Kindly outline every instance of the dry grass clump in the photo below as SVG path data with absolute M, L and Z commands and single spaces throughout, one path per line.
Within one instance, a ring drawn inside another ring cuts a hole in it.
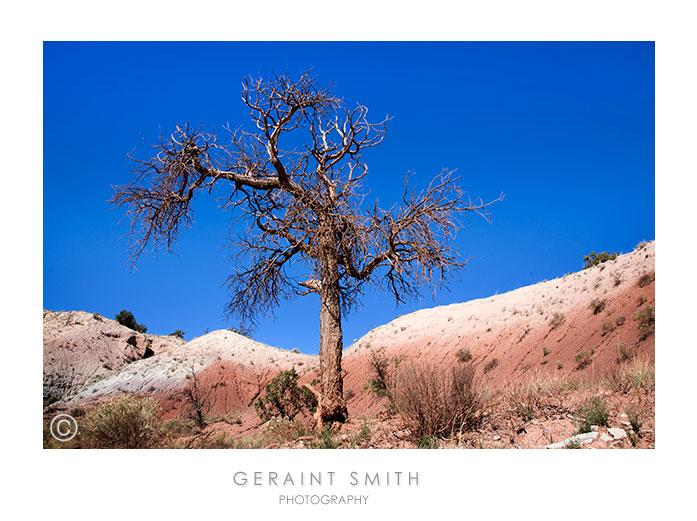
M 263 441 L 266 445 L 275 444 L 281 445 L 288 442 L 292 442 L 302 437 L 312 436 L 312 434 L 308 427 L 300 422 L 286 418 L 275 417 L 267 422 L 263 429 L 262 435 Z
M 583 350 L 579 351 L 575 354 L 574 359 L 576 363 L 576 369 L 581 370 L 591 364 L 593 355 L 596 353 L 594 349 L 589 350 Z
M 418 365 L 412 363 L 404 365 L 396 372 L 391 391 L 394 406 L 413 438 L 419 441 L 428 435 L 443 438 L 452 436 L 458 433 L 473 429 L 479 423 L 483 406 L 482 395 L 475 381 L 475 372 L 473 367 L 469 365 L 446 368 L 439 368 L 428 364 Z
M 506 386 L 503 391 L 503 399 L 514 412 L 524 421 L 529 421 L 533 419 L 537 411 L 541 409 L 543 405 L 543 397 L 539 385 L 533 381 L 527 381 L 529 382 L 513 384 Z
M 646 392 L 652 392 L 655 388 L 655 366 L 644 360 L 635 359 L 630 363 L 621 364 L 616 369 L 608 371 L 604 376 L 602 382 L 605 386 L 611 389 L 615 392 L 626 394 L 633 389 L 640 389 Z
M 646 339 L 655 332 L 655 308 L 648 304 L 637 311 L 634 318 L 638 323 L 638 328 L 641 333 L 641 340 Z
M 461 348 L 463 349 L 459 349 L 456 353 L 456 357 L 459 363 L 466 363 L 472 360 L 473 357 L 471 353 L 469 348 Z
M 485 364 L 484 369 L 484 374 L 488 373 L 490 371 L 496 367 L 497 367 L 499 363 L 498 359 L 494 358 Z
M 81 445 L 87 448 L 113 448 L 136 449 L 153 447 L 162 437 L 162 425 L 160 419 L 161 409 L 157 403 L 151 398 L 138 399 L 130 395 L 126 395 L 120 398 L 107 402 L 87 412 L 79 425 L 79 434 Z
M 600 313 L 606 306 L 606 300 L 604 299 L 597 299 L 597 298 L 592 300 L 590 304 L 590 308 L 593 310 L 593 314 L 596 315 Z
M 645 273 L 639 278 L 638 282 L 638 286 L 641 288 L 648 286 L 650 284 L 655 281 L 655 271 L 652 271 Z
M 591 432 L 593 426 L 608 425 L 609 415 L 607 407 L 607 399 L 596 396 L 587 399 L 577 411 L 578 420 L 577 425 L 578 433 L 582 433 Z
M 562 313 L 555 312 L 552 318 L 549 323 L 551 330 L 555 329 L 560 326 L 564 323 L 566 318 L 564 314 Z
M 620 342 L 616 345 L 617 357 L 617 364 L 621 364 L 628 361 L 632 359 L 633 356 L 630 350 L 627 346 L 626 342 Z

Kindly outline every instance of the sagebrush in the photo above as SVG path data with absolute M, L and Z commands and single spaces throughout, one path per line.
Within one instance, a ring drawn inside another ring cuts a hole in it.
M 471 365 L 460 365 L 450 368 L 440 368 L 427 364 L 419 365 L 411 363 L 402 365 L 394 378 L 391 391 L 394 407 L 415 440 L 420 440 L 427 436 L 443 438 L 475 428 L 480 421 L 483 406 L 481 394 L 475 381 L 475 371 Z
M 317 405 L 316 397 L 306 388 L 297 386 L 298 375 L 294 367 L 292 369 L 283 371 L 265 386 L 265 394 L 256 401 L 254 405 L 261 418 L 267 421 L 274 417 L 278 417 L 292 419 L 302 412 L 314 412 Z
M 126 395 L 120 398 L 107 402 L 86 413 L 79 424 L 79 433 L 81 444 L 87 448 L 109 448 L 136 449 L 153 447 L 161 438 L 162 432 L 160 417 L 162 408 L 151 398 L 136 398 L 130 395 Z

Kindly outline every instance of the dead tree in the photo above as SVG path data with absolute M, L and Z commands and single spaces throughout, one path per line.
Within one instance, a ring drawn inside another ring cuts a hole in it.
M 190 366 L 186 376 L 189 381 L 188 385 L 183 389 L 183 395 L 186 405 L 186 409 L 185 413 L 189 419 L 193 420 L 197 427 L 202 430 L 205 427 L 207 418 L 214 406 L 216 401 L 215 388 L 206 387 L 202 382 L 200 382 L 193 363 Z
M 345 421 L 347 414 L 342 387 L 342 314 L 354 307 L 368 285 L 390 292 L 398 303 L 418 295 L 425 285 L 435 289 L 467 261 L 447 245 L 460 227 L 456 215 L 471 211 L 487 217 L 486 208 L 495 201 L 470 200 L 457 185 L 452 171 L 442 171 L 423 192 L 410 189 L 407 176 L 401 203 L 385 209 L 366 205 L 362 183 L 369 171 L 361 152 L 383 142 L 387 119 L 375 124 L 367 120 L 368 109 L 360 104 L 351 108 L 307 73 L 294 80 L 286 76 L 274 76 L 270 81 L 245 79 L 241 95 L 253 123 L 250 128 L 228 129 L 229 143 L 221 144 L 215 133 L 185 124 L 153 145 L 156 153 L 149 159 L 135 159 L 133 182 L 117 188 L 111 202 L 126 209 L 126 218 L 130 221 L 131 255 L 133 262 L 144 252 L 164 248 L 171 252 L 180 231 L 192 224 L 192 202 L 197 193 L 211 193 L 214 187 L 225 190 L 221 205 L 245 223 L 244 231 L 229 238 L 238 260 L 227 282 L 231 297 L 225 311 L 248 321 L 278 305 L 280 301 L 297 295 L 318 294 L 321 301 L 320 326 L 321 417 L 323 421 Z M 302 265 L 308 270 L 301 279 L 290 266 Z

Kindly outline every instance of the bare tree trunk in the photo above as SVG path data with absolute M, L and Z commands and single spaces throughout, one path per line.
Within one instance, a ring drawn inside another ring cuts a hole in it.
M 339 283 L 339 268 L 335 250 L 333 234 L 328 230 L 324 238 L 329 247 L 323 249 L 320 260 L 321 264 L 321 275 L 320 292 L 321 300 L 320 323 L 320 355 L 321 393 L 320 416 L 322 423 L 344 422 L 349 418 L 343 395 L 343 384 L 341 362 L 343 344 L 341 320 L 341 295 Z

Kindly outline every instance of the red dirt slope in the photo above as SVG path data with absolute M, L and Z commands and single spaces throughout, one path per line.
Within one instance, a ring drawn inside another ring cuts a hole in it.
M 349 412 L 354 416 L 377 411 L 375 399 L 365 391 L 364 386 L 371 373 L 369 358 L 371 351 L 383 348 L 388 357 L 404 356 L 407 360 L 428 362 L 441 365 L 457 365 L 457 351 L 469 349 L 473 363 L 484 382 L 498 387 L 504 383 L 524 380 L 539 374 L 555 374 L 592 379 L 597 378 L 615 365 L 623 342 L 626 354 L 654 361 L 655 335 L 643 339 L 635 316 L 640 309 L 655 305 L 655 242 L 637 250 L 595 267 L 499 295 L 464 303 L 421 310 L 401 317 L 371 331 L 346 350 L 344 358 L 345 390 L 352 390 L 356 395 L 349 402 Z M 487 364 L 495 366 L 485 372 Z

